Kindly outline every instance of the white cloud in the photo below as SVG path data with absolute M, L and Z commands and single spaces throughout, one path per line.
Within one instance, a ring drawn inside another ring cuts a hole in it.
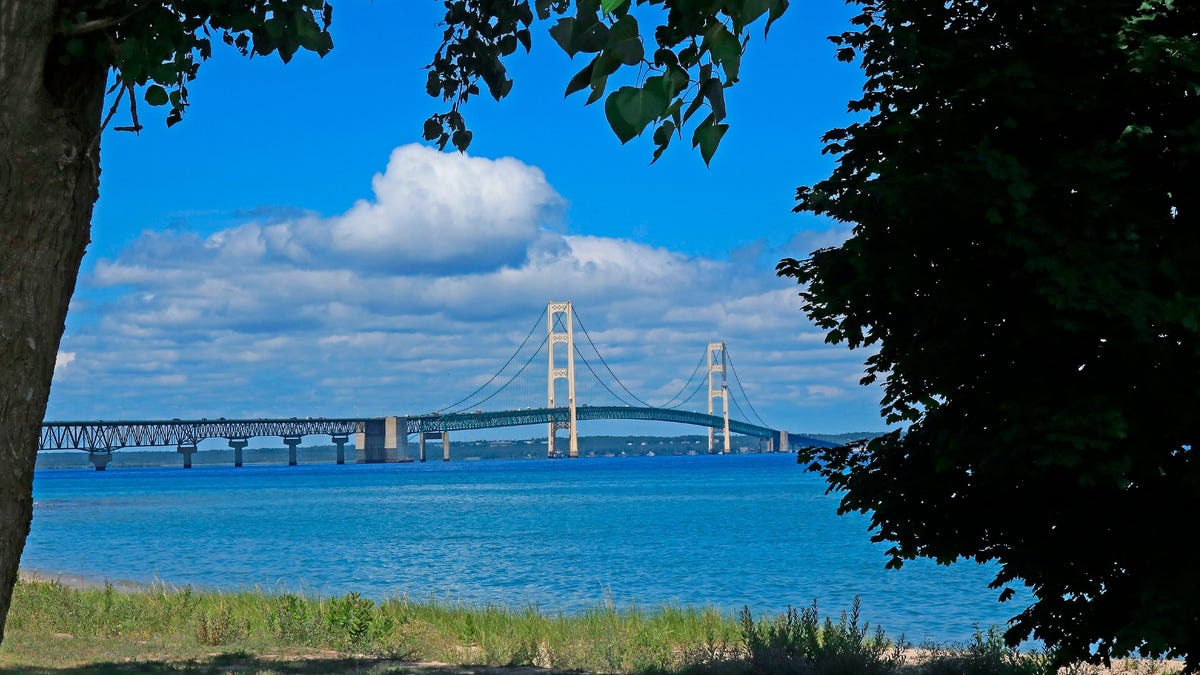
M 739 378 L 757 411 L 774 426 L 829 431 L 880 427 L 871 421 L 878 393 L 853 387 L 865 356 L 822 344 L 824 336 L 803 318 L 795 284 L 775 276 L 756 245 L 721 262 L 628 240 L 563 232 L 559 225 L 565 204 L 538 169 L 511 158 L 490 160 L 406 145 L 393 152 L 386 171 L 373 179 L 374 197 L 330 218 L 288 211 L 273 219 L 249 221 L 202 237 L 190 231 L 146 231 L 113 259 L 98 261 L 80 287 L 89 302 L 79 303 L 59 366 L 72 362 L 72 377 L 58 382 L 51 400 L 50 417 L 234 417 L 246 415 L 377 415 L 427 411 L 457 400 L 492 376 L 523 340 L 547 302 L 570 299 L 608 366 L 641 398 L 659 403 L 683 388 L 709 341 L 727 341 Z M 534 405 L 546 398 L 545 352 L 512 384 L 522 398 L 515 404 L 507 392 L 486 405 Z M 581 402 L 604 403 L 609 394 L 592 379 L 587 367 L 607 373 L 579 330 L 576 342 L 589 364 L 577 363 Z M 531 331 L 529 351 L 545 338 L 545 319 Z M 98 388 L 115 394 L 101 400 L 91 395 Z M 833 232 L 814 235 L 813 241 L 837 238 Z M 524 363 L 524 354 L 498 382 Z
M 56 356 L 55 369 L 56 372 L 61 372 L 76 359 L 76 352 L 67 352 L 59 351 Z
M 334 249 L 368 260 L 401 264 L 458 262 L 487 267 L 521 262 L 530 242 L 536 239 L 541 227 L 553 224 L 564 200 L 548 185 L 542 172 L 510 157 L 492 160 L 453 153 L 445 154 L 424 146 L 408 145 L 394 150 L 385 173 L 378 175 L 371 181 L 376 198 L 373 202 L 360 201 L 341 217 L 332 220 L 330 235 Z

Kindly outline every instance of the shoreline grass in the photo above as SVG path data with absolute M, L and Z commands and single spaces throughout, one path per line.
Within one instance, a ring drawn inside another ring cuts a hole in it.
M 920 652 L 859 620 L 857 603 L 837 619 L 820 616 L 816 605 L 771 617 L 753 617 L 747 609 L 736 617 L 711 608 L 669 606 L 654 608 L 604 606 L 572 615 L 494 605 L 472 606 L 397 597 L 378 603 L 353 593 L 335 598 L 255 591 L 201 592 L 158 584 L 136 589 L 114 587 L 76 588 L 51 580 L 26 578 L 17 583 L 0 658 L 0 674 L 17 673 L 98 675 L 102 673 L 361 673 L 366 674 L 499 672 L 668 673 L 730 675 L 763 673 L 961 675 L 1016 675 L 1048 672 L 1048 657 L 1038 652 L 1021 654 L 1004 647 L 997 630 L 979 631 L 969 643 L 954 647 L 929 647 Z M 1170 665 L 1150 665 L 1120 672 L 1168 673 Z M 1072 675 L 1099 671 L 1079 668 Z

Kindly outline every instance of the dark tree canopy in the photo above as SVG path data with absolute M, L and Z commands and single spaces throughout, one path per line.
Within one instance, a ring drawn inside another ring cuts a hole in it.
M 724 90 L 737 82 L 742 55 L 750 39 L 749 27 L 764 18 L 764 35 L 790 5 L 787 0 L 447 0 L 442 44 L 429 67 L 427 92 L 452 104 L 448 112 L 433 115 L 425 124 L 424 137 L 444 148 L 449 143 L 464 151 L 473 138 L 458 108 L 480 92 L 480 81 L 497 101 L 506 96 L 514 85 L 502 61 L 520 46 L 529 51 L 532 41 L 530 29 L 534 19 L 557 19 L 548 33 L 569 56 L 592 55 L 566 86 L 566 95 L 588 90 L 587 105 L 604 98 L 606 118 L 622 144 L 654 126 L 655 161 L 697 113 L 707 111 L 691 132 L 691 146 L 699 149 L 706 163 L 710 161 L 727 129 Z M 633 84 L 621 86 L 604 97 L 610 78 L 624 67 L 640 69 L 644 74 Z M 651 32 L 640 25 L 634 10 L 639 8 L 662 21 Z
M 833 38 L 843 60 L 860 59 L 868 79 L 861 99 L 852 104 L 864 121 L 828 133 L 825 141 L 839 163 L 828 180 L 798 190 L 798 209 L 853 224 L 853 236 L 840 247 L 816 251 L 806 260 L 783 260 L 778 271 L 804 284 L 805 311 L 828 333 L 828 342 L 877 349 L 866 361 L 866 382 L 884 381 L 883 414 L 908 426 L 874 440 L 863 450 L 813 451 L 805 457 L 842 495 L 841 510 L 870 512 L 876 540 L 891 542 L 892 565 L 919 556 L 949 562 L 959 558 L 998 562 L 997 590 L 1028 583 L 1035 601 L 1015 618 L 1006 636 L 1014 643 L 1031 635 L 1059 649 L 1062 660 L 1142 653 L 1186 658 L 1190 669 L 1200 669 L 1200 567 L 1193 520 L 1200 509 L 1200 414 L 1200 53 L 1200 3 L 1180 0 L 1026 0 L 1005 2 L 896 0 L 854 0 L 862 9 L 854 30 Z

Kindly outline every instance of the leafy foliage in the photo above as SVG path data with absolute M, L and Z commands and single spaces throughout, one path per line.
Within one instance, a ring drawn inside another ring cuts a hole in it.
M 1032 0 L 997 3 L 970 1 L 860 0 L 855 29 L 833 38 L 844 61 L 860 58 L 868 80 L 862 98 L 850 104 L 865 120 L 826 134 L 826 150 L 839 158 L 830 179 L 798 190 L 798 209 L 854 224 L 853 236 L 843 245 L 781 262 L 777 271 L 804 284 L 805 311 L 828 333 L 827 342 L 877 349 L 866 360 L 865 384 L 883 378 L 882 411 L 890 421 L 909 425 L 856 448 L 811 452 L 804 458 L 843 494 L 841 511 L 871 512 L 875 540 L 891 542 L 891 567 L 918 556 L 948 563 L 960 557 L 1000 563 L 994 586 L 1008 599 L 1013 584 L 1028 583 L 1036 601 L 1014 618 L 1005 637 L 1011 645 L 1031 634 L 1057 649 L 1056 659 L 1103 659 L 1135 652 L 1186 658 L 1191 670 L 1200 669 L 1200 560 L 1186 522 L 1200 505 L 1199 421 L 1192 411 L 1200 405 L 1200 201 L 1200 4 L 1167 0 Z
M 709 111 L 692 129 L 692 148 L 698 147 L 706 163 L 710 161 L 727 129 L 724 90 L 737 82 L 742 55 L 749 40 L 749 26 L 766 16 L 764 34 L 787 9 L 790 0 L 725 0 L 719 3 L 690 0 L 530 0 L 446 0 L 444 40 L 429 67 L 427 93 L 451 103 L 451 110 L 431 116 L 425 123 L 424 137 L 443 148 L 449 143 L 464 151 L 472 139 L 459 108 L 480 91 L 480 80 L 497 101 L 505 97 L 514 85 L 502 61 L 520 46 L 529 51 L 534 13 L 541 21 L 558 17 L 548 33 L 572 59 L 578 54 L 594 55 L 566 86 L 566 95 L 588 90 L 587 105 L 605 98 L 605 115 L 613 131 L 623 144 L 652 127 L 656 161 L 699 110 Z M 638 18 L 646 13 L 633 11 L 639 6 L 656 7 L 664 21 L 653 29 L 655 48 L 650 52 Z M 637 67 L 636 84 L 621 86 L 604 97 L 610 79 L 623 67 Z
M 195 78 L 201 62 L 211 57 L 214 38 L 248 56 L 277 54 L 286 63 L 302 48 L 324 56 L 334 45 L 328 29 L 332 21 L 333 6 L 321 0 L 105 0 L 59 2 L 58 22 L 61 60 L 92 60 L 116 69 L 118 97 L 105 122 L 112 117 L 127 92 L 132 124 L 118 129 L 137 131 L 142 128 L 137 115 L 135 91 L 140 88 L 144 102 L 152 106 L 170 106 L 165 122 L 170 126 L 180 121 L 188 104 L 187 84 Z

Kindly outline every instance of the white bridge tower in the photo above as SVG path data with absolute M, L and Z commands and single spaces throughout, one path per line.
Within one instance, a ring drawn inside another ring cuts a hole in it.
M 558 379 L 567 379 L 568 390 L 569 422 L 549 422 L 547 450 L 549 457 L 556 457 L 556 437 L 558 428 L 567 428 L 569 432 L 569 447 L 567 457 L 578 458 L 577 412 L 576 405 L 575 374 L 575 350 L 573 336 L 573 313 L 571 301 L 565 302 L 549 302 L 547 309 L 548 331 L 548 408 L 556 408 L 555 386 Z M 559 343 L 565 345 L 566 367 L 559 367 L 556 363 L 556 347 Z M 556 318 L 560 314 L 565 316 L 565 332 L 555 330 Z
M 729 410 L 728 391 L 726 375 L 726 346 L 724 342 L 711 342 L 708 346 L 708 415 L 714 415 L 714 399 L 720 398 L 722 402 L 722 412 L 724 421 L 723 438 L 723 454 L 729 454 L 731 446 L 729 419 Z M 715 429 L 711 427 L 708 430 L 708 451 L 711 455 L 714 451 L 714 441 Z M 719 374 L 719 384 L 717 379 Z

